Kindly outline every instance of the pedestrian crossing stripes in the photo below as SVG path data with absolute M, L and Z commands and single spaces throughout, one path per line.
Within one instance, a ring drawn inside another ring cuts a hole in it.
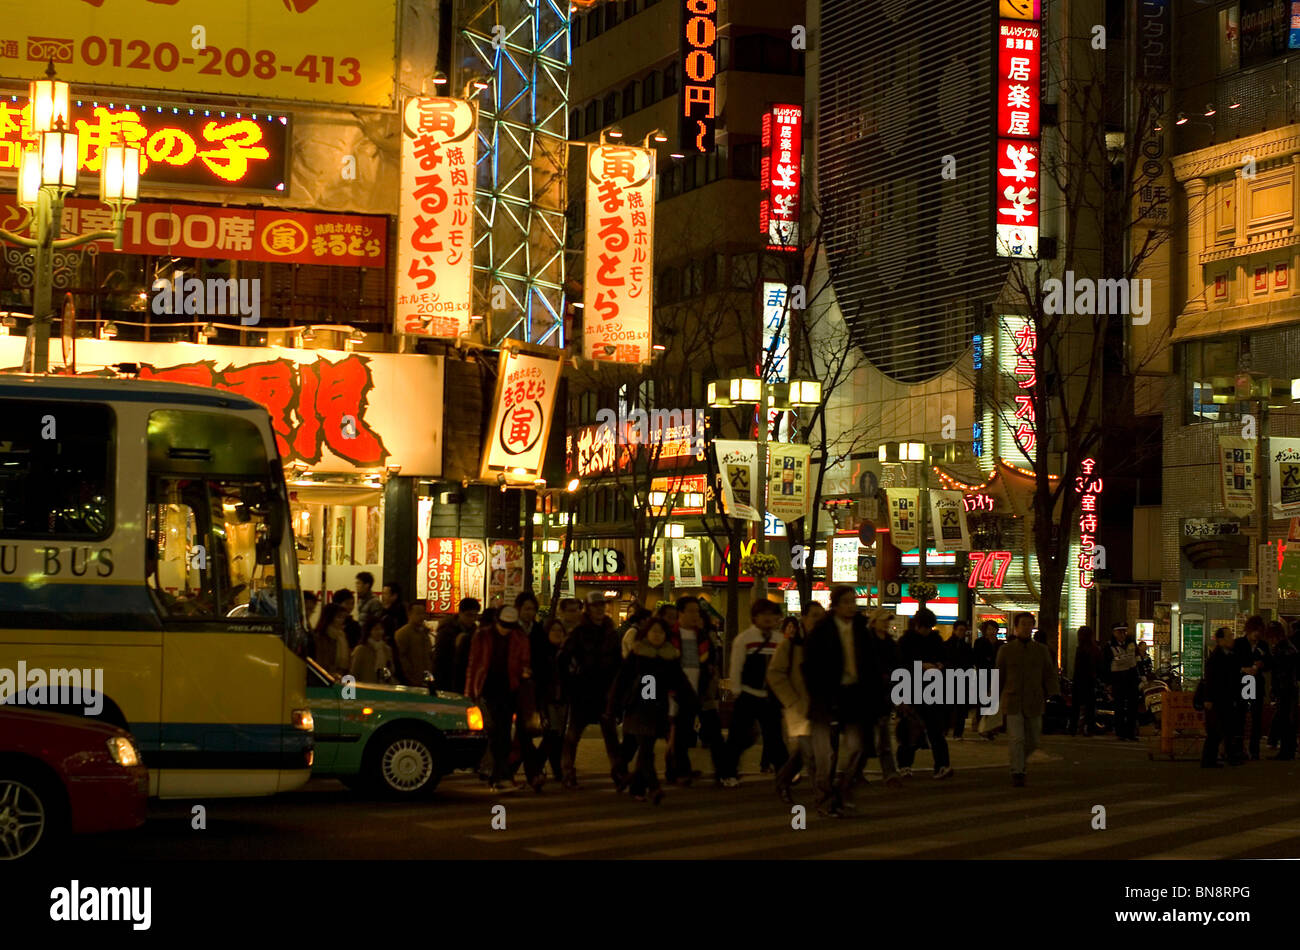
M 1277 825 L 1234 831 L 1228 834 L 1201 839 L 1168 851 L 1142 856 L 1144 860 L 1214 859 L 1231 858 L 1255 849 L 1289 839 L 1300 838 L 1300 822 L 1289 821 Z

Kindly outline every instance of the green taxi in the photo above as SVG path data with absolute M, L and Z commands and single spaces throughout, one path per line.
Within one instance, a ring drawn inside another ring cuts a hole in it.
M 365 683 L 349 686 L 309 658 L 307 697 L 314 721 L 315 748 L 312 777 L 338 778 L 352 788 L 392 798 L 413 799 L 430 796 L 443 776 L 457 769 L 476 769 L 488 744 L 480 709 L 463 695 L 412 687 Z

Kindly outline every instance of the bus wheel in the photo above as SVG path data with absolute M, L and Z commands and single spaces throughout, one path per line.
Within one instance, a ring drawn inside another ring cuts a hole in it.
M 382 796 L 397 799 L 418 799 L 427 797 L 433 793 L 441 778 L 435 746 L 426 732 L 412 728 L 397 728 L 382 734 L 373 740 L 367 752 L 367 766 L 364 771 L 373 790 Z
M 63 801 L 59 789 L 34 770 L 20 766 L 13 768 L 0 763 L 0 861 L 35 857 L 48 853 L 50 848 L 62 835 L 65 825 Z

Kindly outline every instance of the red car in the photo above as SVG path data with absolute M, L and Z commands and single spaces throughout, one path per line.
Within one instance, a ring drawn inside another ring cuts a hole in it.
M 18 859 L 42 852 L 67 832 L 80 833 L 132 829 L 145 821 L 148 775 L 131 735 L 122 729 L 91 719 L 6 705 L 0 707 L 0 861 Z

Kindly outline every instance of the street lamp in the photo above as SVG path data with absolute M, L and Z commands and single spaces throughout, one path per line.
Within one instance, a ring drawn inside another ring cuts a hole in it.
M 895 462 L 921 463 L 919 480 L 918 517 L 919 540 L 918 545 L 918 583 L 924 583 L 926 566 L 929 465 L 929 447 L 925 443 L 913 442 L 881 444 L 878 449 L 878 458 L 881 463 L 889 462 L 891 454 Z
M 756 553 L 766 553 L 768 411 L 774 409 L 783 410 L 795 407 L 816 406 L 821 404 L 821 382 L 816 380 L 798 380 L 774 383 L 765 378 L 741 376 L 720 380 L 710 381 L 707 386 L 708 403 L 711 408 L 731 408 L 742 405 L 756 404 L 759 408 L 759 418 L 757 448 L 757 490 L 754 495 L 759 516 L 759 526 L 756 541 Z M 766 597 L 766 577 L 759 577 L 755 587 L 762 596 Z
M 112 145 L 101 148 L 100 198 L 113 209 L 112 228 L 59 239 L 64 199 L 76 187 L 79 156 L 78 134 L 68 129 L 68 83 L 56 80 L 52 60 L 44 79 L 31 82 L 29 89 L 32 128 L 38 138 L 38 149 L 26 151 L 21 160 L 17 202 L 27 210 L 29 237 L 0 228 L 0 241 L 34 250 L 33 316 L 23 369 L 36 375 L 48 372 L 49 337 L 53 311 L 53 252 L 100 240 L 113 239 L 115 250 L 121 250 L 126 208 L 138 198 L 140 150 L 127 145 Z

